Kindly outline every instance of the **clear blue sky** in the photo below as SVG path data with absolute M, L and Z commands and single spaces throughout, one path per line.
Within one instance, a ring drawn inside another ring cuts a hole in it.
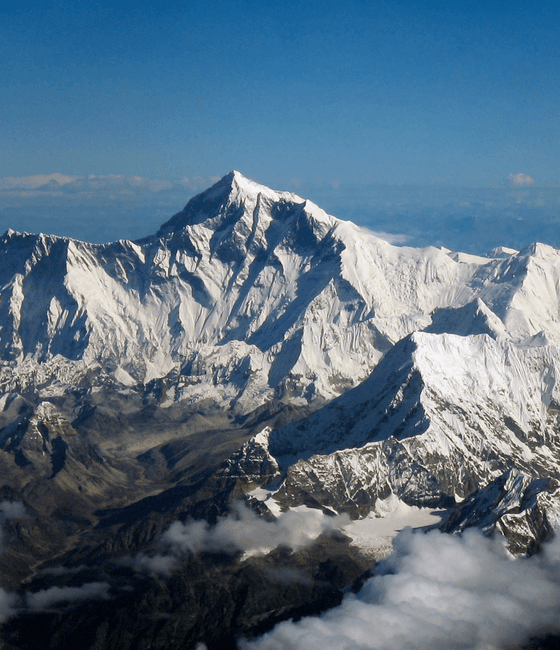
M 263 183 L 284 189 L 292 178 L 308 183 L 440 184 L 470 186 L 505 185 L 509 174 L 523 172 L 543 186 L 560 183 L 560 6 L 558 2 L 428 1 L 255 1 L 121 2 L 25 2 L 20 5 L 4 2 L 0 11 L 0 177 L 57 172 L 78 175 L 114 173 L 175 181 L 185 176 L 220 176 L 235 168 Z

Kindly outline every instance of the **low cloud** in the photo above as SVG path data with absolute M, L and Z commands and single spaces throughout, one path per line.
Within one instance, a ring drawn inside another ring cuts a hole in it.
M 21 502 L 3 500 L 5 501 L 0 502 L 0 554 L 6 550 L 4 542 L 4 524 L 6 520 L 19 519 L 25 517 L 25 508 Z
M 239 503 L 234 505 L 231 512 L 219 519 L 213 527 L 203 520 L 193 520 L 173 523 L 160 539 L 160 545 L 167 552 L 153 556 L 148 556 L 141 553 L 131 558 L 125 558 L 120 562 L 137 570 L 158 573 L 169 573 L 174 569 L 179 559 L 186 553 L 215 552 L 257 554 L 267 553 L 279 546 L 286 546 L 296 550 L 310 543 L 324 532 L 341 528 L 351 522 L 347 515 L 331 516 L 324 515 L 321 511 L 302 507 L 279 514 L 275 521 L 268 521 L 243 504 Z M 282 578 L 289 582 L 299 579 L 293 575 L 286 575 Z
M 202 551 L 227 552 L 234 553 L 239 551 L 261 553 L 266 553 L 278 546 L 287 546 L 293 549 L 298 549 L 308 544 L 319 536 L 323 532 L 344 526 L 350 522 L 346 515 L 330 517 L 315 509 L 292 509 L 284 513 L 280 513 L 275 521 L 268 521 L 258 515 L 251 509 L 238 503 L 227 516 L 219 518 L 215 526 L 211 526 L 205 521 L 176 522 L 162 535 L 162 542 L 168 546 L 176 553 L 187 551 L 197 553 Z
M 512 186 L 517 187 L 522 187 L 534 185 L 535 183 L 534 179 L 530 176 L 521 172 L 516 173 L 511 173 L 508 177 Z
M 500 540 L 487 539 L 477 530 L 468 530 L 461 536 L 448 535 L 435 531 L 426 534 L 414 533 L 408 528 L 394 539 L 394 554 L 376 567 L 379 574 L 369 580 L 357 595 L 347 595 L 341 605 L 320 617 L 282 623 L 265 636 L 241 644 L 242 650 L 349 650 L 359 648 L 363 650 L 418 650 L 426 648 L 433 650 L 495 650 L 521 644 L 533 635 L 559 631 L 558 616 L 560 608 L 560 539 L 553 540 L 541 555 L 513 560 Z
M 0 588 L 0 623 L 4 622 L 16 614 L 17 614 L 17 609 L 16 605 L 17 601 L 17 597 L 14 593 L 6 591 Z
M 118 560 L 118 564 L 129 567 L 136 571 L 166 575 L 172 572 L 175 568 L 178 562 L 178 558 L 172 554 L 166 555 L 160 555 L 150 556 L 143 553 L 139 553 L 132 557 L 128 556 Z
M 0 504 L 0 553 L 4 552 L 6 548 L 4 541 L 4 524 L 6 520 L 19 519 L 25 517 L 25 508 L 21 502 L 3 500 Z M 0 588 L 0 623 L 4 622 L 16 614 L 17 614 L 17 595 Z
M 264 573 L 269 581 L 278 584 L 289 584 L 312 585 L 313 582 L 304 572 L 292 567 L 284 566 L 280 566 L 278 567 L 265 569 Z
M 29 609 L 36 611 L 42 610 L 61 602 L 74 602 L 93 599 L 107 599 L 110 586 L 107 582 L 92 582 L 76 587 L 53 587 L 33 593 L 27 593 L 26 599 Z
M 0 510 L 1 516 L 5 519 L 19 519 L 25 517 L 25 509 L 24 505 L 20 502 L 16 501 L 5 501 L 0 502 Z

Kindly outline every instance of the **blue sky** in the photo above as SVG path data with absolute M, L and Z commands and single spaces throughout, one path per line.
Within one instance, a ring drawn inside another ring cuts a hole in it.
M 178 183 L 185 178 L 211 179 L 236 169 L 258 181 L 280 189 L 389 186 L 410 187 L 511 187 L 517 178 L 534 187 L 560 186 L 560 9 L 557 2 L 403 1 L 285 2 L 271 1 L 111 2 L 93 2 L 25 2 L 0 9 L 0 59 L 2 63 L 0 106 L 0 178 L 59 173 L 78 176 L 115 174 Z

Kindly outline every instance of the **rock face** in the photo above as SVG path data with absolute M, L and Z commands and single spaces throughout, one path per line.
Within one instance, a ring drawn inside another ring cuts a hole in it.
M 42 648 L 69 648 L 83 632 L 85 648 L 196 647 L 204 630 L 221 623 L 226 627 L 211 642 L 234 648 L 236 634 L 253 635 L 282 618 L 328 606 L 367 569 L 368 563 L 347 537 L 325 533 L 311 550 L 280 548 L 247 558 L 238 547 L 210 556 L 194 551 L 189 531 L 190 552 L 170 559 L 160 544 L 176 523 L 197 519 L 200 540 L 231 525 L 220 521 L 243 501 L 266 523 L 311 512 L 352 518 L 381 517 L 388 502 L 447 511 L 441 529 L 454 534 L 474 525 L 488 534 L 500 531 L 513 554 L 534 553 L 560 523 L 560 295 L 560 251 L 539 243 L 520 252 L 501 249 L 484 258 L 433 248 L 394 247 L 353 224 L 339 220 L 294 194 L 273 191 L 232 172 L 170 219 L 152 238 L 102 245 L 10 231 L 0 239 L 0 515 L 2 588 L 21 595 L 3 635 L 8 648 L 34 648 L 33 629 L 50 630 Z M 81 605 L 53 604 L 56 617 L 34 610 L 26 594 L 101 583 L 113 590 Z M 271 574 L 277 585 L 263 597 Z M 146 607 L 160 616 L 145 622 Z
M 472 496 L 501 480 L 502 500 L 504 489 L 522 510 L 530 505 L 517 494 L 520 488 L 511 478 L 504 483 L 502 477 L 514 468 L 528 479 L 535 478 L 532 489 L 553 493 L 542 505 L 550 521 L 557 521 L 560 503 L 549 485 L 551 477 L 559 478 L 558 391 L 559 351 L 553 346 L 525 347 L 509 342 L 499 342 L 485 334 L 466 337 L 418 332 L 394 345 L 365 382 L 302 421 L 255 437 L 230 461 L 227 472 L 259 484 L 275 483 L 274 497 L 287 506 L 312 505 L 349 513 L 354 517 L 364 516 L 374 508 L 377 500 L 395 494 L 408 505 L 449 508 L 460 502 L 460 510 L 476 507 L 492 519 L 501 516 L 497 503 L 490 513 Z M 508 537 L 512 522 L 502 530 Z

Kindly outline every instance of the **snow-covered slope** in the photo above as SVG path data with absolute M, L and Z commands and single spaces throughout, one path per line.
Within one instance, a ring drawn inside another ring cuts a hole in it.
M 272 396 L 284 399 L 330 399 L 367 377 L 391 345 L 415 331 L 430 326 L 462 333 L 492 333 L 499 338 L 526 339 L 542 332 L 555 341 L 560 335 L 558 304 L 560 257 L 554 249 L 539 244 L 520 253 L 487 259 L 459 255 L 433 248 L 419 249 L 392 246 L 353 224 L 335 219 L 313 204 L 290 193 L 272 191 L 233 172 L 193 200 L 162 227 L 155 236 L 141 241 L 96 245 L 62 238 L 7 232 L 0 241 L 0 343 L 1 357 L 0 384 L 6 392 L 37 388 L 46 396 L 65 391 L 69 385 L 114 381 L 126 388 L 170 375 L 169 400 L 212 398 L 221 404 L 235 403 L 241 411 L 251 410 Z
M 7 232 L 0 241 L 0 444 L 7 464 L 13 454 L 20 481 L 27 480 L 23 465 L 31 463 L 42 478 L 61 477 L 57 436 L 68 446 L 67 463 L 75 462 L 74 478 L 80 475 L 84 453 L 74 432 L 88 430 L 89 442 L 108 451 L 106 438 L 115 435 L 111 454 L 138 454 L 174 438 L 175 422 L 210 404 L 238 417 L 257 412 L 263 404 L 327 406 L 299 423 L 261 432 L 231 456 L 221 471 L 224 480 L 239 479 L 247 486 L 274 484 L 277 499 L 286 505 L 309 504 L 362 516 L 392 494 L 412 506 L 452 506 L 464 498 L 477 509 L 488 489 L 514 468 L 529 481 L 559 476 L 558 422 L 560 354 L 560 252 L 540 243 L 518 252 L 500 247 L 485 258 L 435 248 L 417 249 L 393 246 L 352 223 L 341 221 L 294 194 L 274 191 L 232 172 L 194 199 L 151 238 L 97 245 L 62 238 Z M 156 409 L 172 411 L 163 436 L 132 440 L 130 428 L 117 435 L 119 409 L 137 410 L 147 422 Z M 477 520 L 471 509 L 463 512 L 461 521 Z
M 228 461 L 222 472 L 237 477 L 251 487 L 255 484 L 270 486 L 272 498 L 287 506 L 310 505 L 362 517 L 374 510 L 378 501 L 393 495 L 411 506 L 450 508 L 468 498 L 457 521 L 479 522 L 486 518 L 486 528 L 493 529 L 506 513 L 508 503 L 521 521 L 538 501 L 551 522 L 559 520 L 560 500 L 558 490 L 542 501 L 516 496 L 521 489 L 514 481 L 501 478 L 513 469 L 533 482 L 531 494 L 550 491 L 549 478 L 560 479 L 560 441 L 558 434 L 560 351 L 552 345 L 529 346 L 495 340 L 487 334 L 466 336 L 417 332 L 395 344 L 365 382 L 300 422 L 274 431 L 263 431 Z M 479 492 L 501 482 L 507 486 L 491 493 L 497 505 L 486 512 L 488 497 L 477 497 Z M 541 533 L 551 530 L 541 514 Z M 536 536 L 525 535 L 534 544 Z

